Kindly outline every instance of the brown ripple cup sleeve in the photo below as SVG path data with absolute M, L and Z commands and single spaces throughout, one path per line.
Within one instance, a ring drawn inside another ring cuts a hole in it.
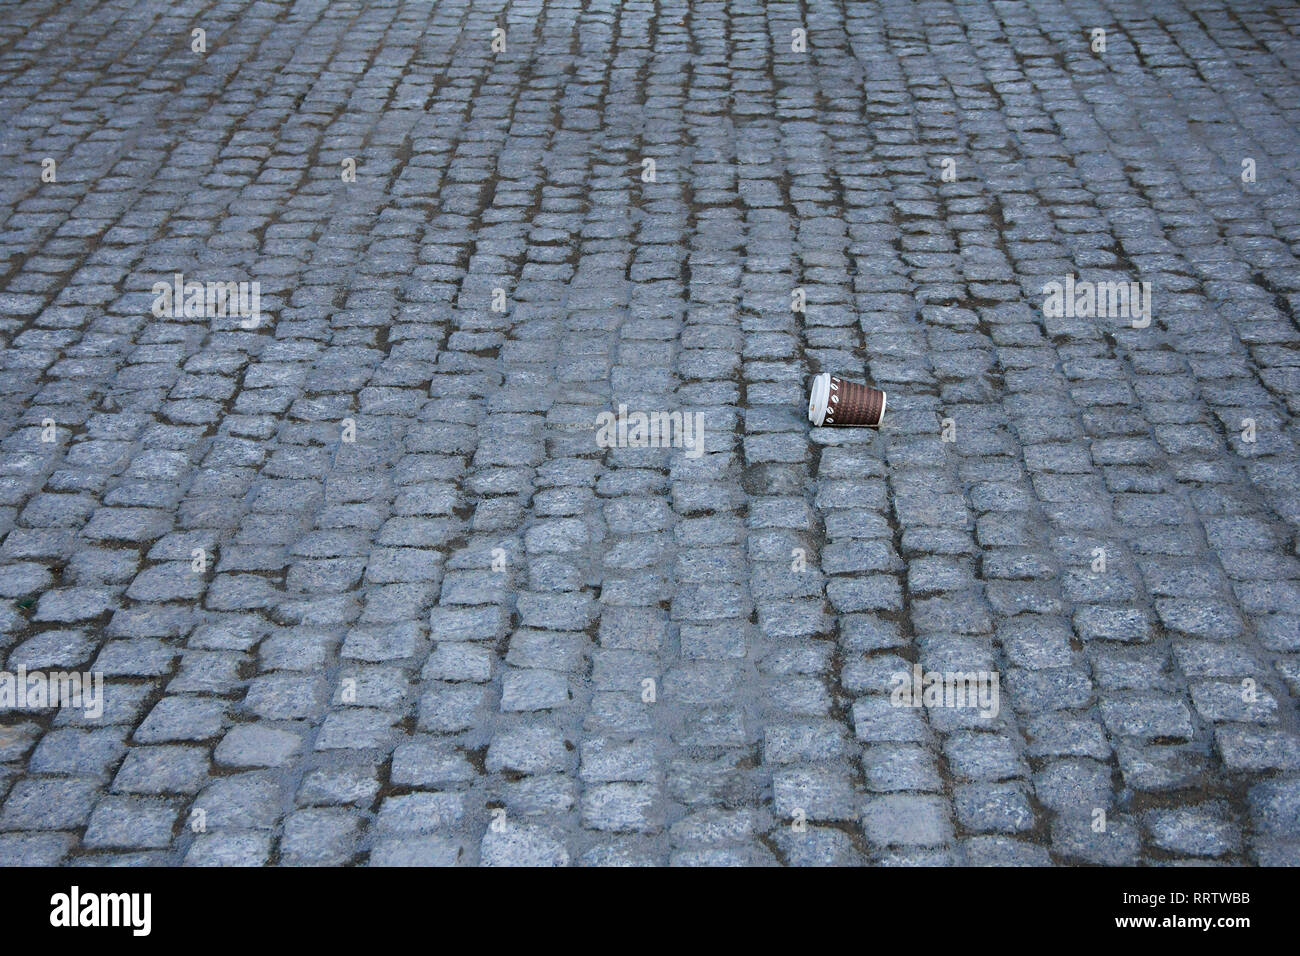
M 867 385 L 846 380 L 827 373 L 823 373 L 813 378 L 807 415 L 814 426 L 844 426 L 879 427 L 883 419 L 887 400 L 886 392 Z

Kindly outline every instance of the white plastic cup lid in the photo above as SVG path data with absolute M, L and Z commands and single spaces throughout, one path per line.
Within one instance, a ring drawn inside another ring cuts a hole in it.
M 814 378 L 811 388 L 808 410 L 808 418 L 813 425 L 819 427 L 823 424 L 826 413 L 830 389 L 830 373 L 824 372 Z

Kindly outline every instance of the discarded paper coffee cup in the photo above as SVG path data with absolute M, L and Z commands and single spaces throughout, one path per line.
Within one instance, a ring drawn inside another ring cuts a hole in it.
M 885 392 L 864 384 L 848 381 L 823 372 L 813 380 L 808 410 L 809 420 L 816 426 L 858 426 L 879 427 L 885 411 L 887 396 Z

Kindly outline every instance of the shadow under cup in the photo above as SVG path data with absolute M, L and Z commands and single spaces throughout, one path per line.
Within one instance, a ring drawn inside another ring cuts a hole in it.
M 879 427 L 884 415 L 887 399 L 886 392 L 867 385 L 846 380 L 823 372 L 814 379 L 810 395 L 808 417 L 814 426 L 836 426 Z

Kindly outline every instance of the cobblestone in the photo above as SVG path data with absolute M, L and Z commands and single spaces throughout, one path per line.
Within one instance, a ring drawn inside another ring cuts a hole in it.
M 97 705 L 0 698 L 0 864 L 343 865 L 1030 865 L 1204 863 L 1294 865 L 1300 860 L 1300 517 L 1296 430 L 1300 231 L 1295 8 L 1227 0 L 1082 4 L 869 0 L 855 4 L 422 0 L 195 4 L 108 0 L 88 8 L 31 0 L 7 6 L 0 38 L 0 675 L 58 671 L 102 676 Z M 808 428 L 806 381 L 825 370 L 888 390 L 881 430 Z M 699 420 L 698 440 L 667 447 L 600 440 L 598 415 L 620 409 Z M 1113 315 L 1121 287 L 1098 286 L 1093 308 L 1047 308 L 1049 283 L 1150 283 L 1150 313 Z M 990 708 L 897 697 L 922 675 L 998 679 Z M 173 282 L 258 283 L 258 316 L 193 300 L 161 301 Z

